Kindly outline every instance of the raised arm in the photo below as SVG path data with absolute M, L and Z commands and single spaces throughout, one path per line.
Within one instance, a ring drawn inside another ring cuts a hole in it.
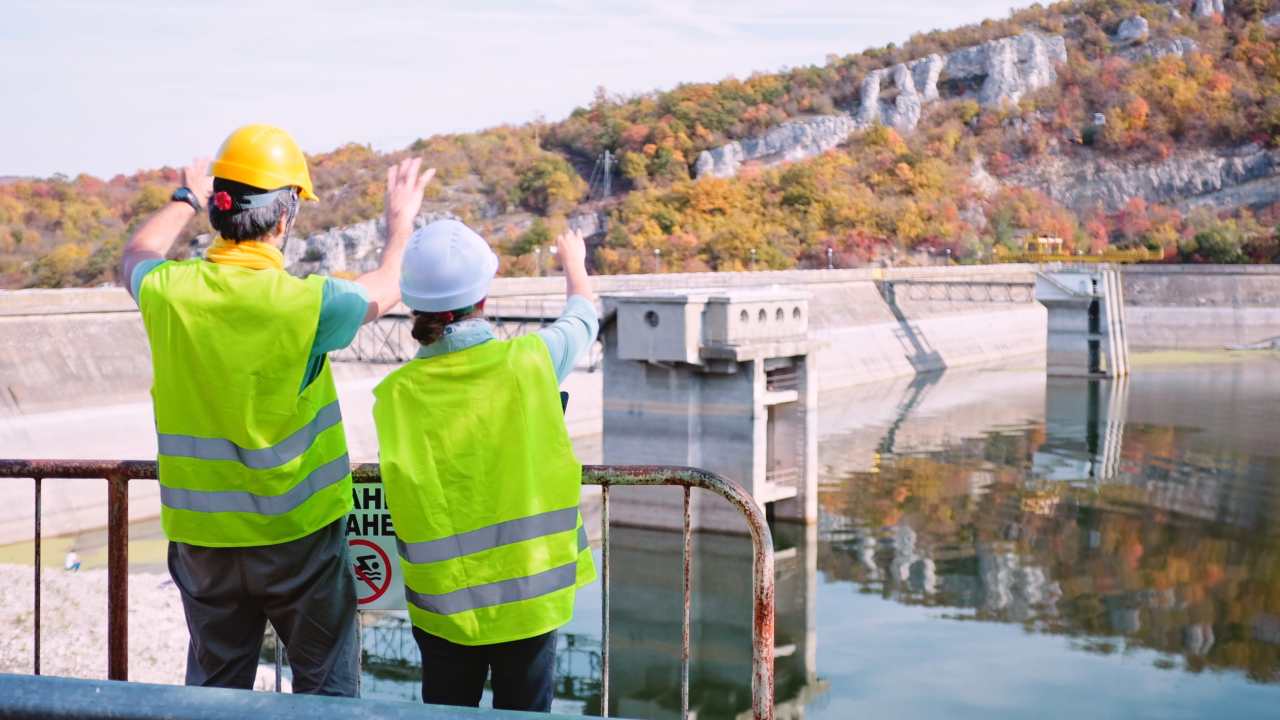
M 586 256 L 585 239 L 581 232 L 568 230 L 558 236 L 557 241 L 557 251 L 565 273 L 566 283 L 566 297 L 579 296 L 590 302 L 595 303 L 595 297 L 585 263 Z
M 355 281 L 364 287 L 369 297 L 369 306 L 364 322 L 371 322 L 386 313 L 400 301 L 399 281 L 404 250 L 412 232 L 414 219 L 420 210 L 425 189 L 436 172 L 433 167 L 418 175 L 423 160 L 415 158 L 405 160 L 388 168 L 387 177 L 386 212 L 387 239 L 379 267 L 358 277 Z
M 595 305 L 595 297 L 585 265 L 586 250 L 584 237 L 580 232 L 566 231 L 557 238 L 557 253 L 565 272 L 567 301 L 563 312 L 554 323 L 537 331 L 547 345 L 557 379 L 563 382 L 573 370 L 578 359 L 596 339 L 599 329 L 599 321 Z
M 152 259 L 163 260 L 181 232 L 197 214 L 196 210 L 187 202 L 169 202 L 149 218 L 135 231 L 123 251 L 121 271 L 121 280 L 126 287 L 130 286 L 133 270 L 142 261 Z M 212 193 L 212 177 L 208 175 L 209 158 L 198 158 L 182 169 L 182 183 L 199 201 L 202 207 L 207 207 L 208 200 Z

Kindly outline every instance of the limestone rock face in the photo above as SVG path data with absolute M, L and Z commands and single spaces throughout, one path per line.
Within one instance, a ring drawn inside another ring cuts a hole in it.
M 585 212 L 569 216 L 566 221 L 569 230 L 579 232 L 587 238 L 603 233 L 606 228 L 606 217 L 604 213 L 596 212 Z
M 1185 56 L 1199 49 L 1197 43 L 1189 37 L 1181 36 L 1175 38 L 1156 40 L 1122 49 L 1116 54 L 1133 62 L 1138 62 L 1150 59 L 1158 59 L 1170 55 Z
M 1194 17 L 1210 17 L 1216 14 L 1220 14 L 1225 13 L 1224 0 L 1195 0 L 1192 13 Z
M 1140 197 L 1150 202 L 1186 207 L 1201 206 L 1220 208 L 1266 204 L 1280 200 L 1280 151 L 1268 151 L 1256 145 L 1248 145 L 1217 152 L 1204 150 L 1177 155 L 1160 162 L 1137 164 L 1098 159 L 1082 162 L 1058 157 L 1009 177 L 1011 183 L 1039 189 L 1058 202 L 1078 211 L 1089 210 L 1099 204 L 1111 212 L 1120 209 L 1133 197 Z
M 975 97 L 986 108 L 1017 102 L 1026 94 L 1056 81 L 1056 65 L 1067 61 L 1064 38 L 1029 32 L 954 51 L 946 56 L 934 54 L 906 63 L 871 71 L 861 81 L 859 106 L 851 115 L 829 115 L 793 120 L 776 127 L 757 138 L 739 140 L 701 153 L 694 165 L 695 176 L 731 177 L 746 162 L 775 163 L 812 157 L 840 144 L 853 132 L 879 123 L 907 133 L 917 127 L 926 105 L 944 97 L 943 85 L 950 88 L 948 97 Z
M 946 60 L 940 55 L 935 53 L 913 62 L 908 66 L 911 68 L 914 85 L 923 102 L 931 102 L 940 98 L 937 84 L 946 65 Z
M 922 112 L 922 96 L 918 93 L 914 83 L 913 75 L 906 65 L 899 64 L 890 69 L 894 84 L 898 91 L 897 97 L 893 101 L 892 105 L 882 110 L 881 115 L 885 123 L 901 131 L 908 131 L 914 129 L 918 123 Z
M 981 106 L 986 107 L 997 106 L 1007 101 L 1017 102 L 1024 91 L 1018 71 L 1015 52 L 1011 43 L 1001 42 L 992 47 L 987 65 L 988 73 L 979 95 Z
M 1143 42 L 1149 37 L 1149 22 L 1139 14 L 1121 22 L 1113 39 L 1117 44 L 1131 44 Z
M 867 74 L 860 86 L 860 104 L 857 116 L 859 126 L 867 126 L 879 122 L 881 110 L 879 101 L 881 90 L 883 70 L 873 70 Z
M 735 141 L 723 146 L 700 153 L 694 168 L 695 176 L 730 177 L 735 175 L 743 163 L 750 161 L 768 164 L 798 160 L 816 156 L 843 142 L 859 126 L 853 117 L 841 114 L 818 116 L 788 121 L 770 129 L 762 136 Z

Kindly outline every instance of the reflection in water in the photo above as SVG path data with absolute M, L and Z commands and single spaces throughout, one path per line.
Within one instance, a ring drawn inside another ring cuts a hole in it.
M 900 603 L 972 610 L 950 617 L 1018 623 L 1030 630 L 1074 637 L 1079 648 L 1104 654 L 1141 646 L 1167 654 L 1165 664 L 1195 672 L 1209 668 L 1245 673 L 1253 681 L 1280 682 L 1280 482 L 1280 448 L 1261 441 L 1255 421 L 1275 427 L 1280 419 L 1276 387 L 1280 366 L 1273 362 L 1264 365 L 1154 372 L 1126 381 L 1046 382 L 1044 421 L 1032 417 L 1020 426 L 976 429 L 943 447 L 914 452 L 901 445 L 874 468 L 826 478 L 821 570 Z
M 611 552 L 616 574 L 612 583 L 613 626 L 611 668 L 612 714 L 623 717 L 658 718 L 680 717 L 680 647 L 682 602 L 680 533 L 618 527 L 611 532 Z M 690 707 L 698 718 L 732 718 L 751 713 L 751 546 L 748 538 L 700 532 L 694 536 L 692 569 Z M 816 527 L 780 523 L 774 531 L 776 548 L 775 683 L 779 717 L 801 716 L 811 698 L 825 690 L 816 673 Z

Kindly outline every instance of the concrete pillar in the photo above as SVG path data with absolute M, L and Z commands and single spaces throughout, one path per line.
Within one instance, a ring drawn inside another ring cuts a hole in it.
M 737 481 L 774 519 L 811 523 L 817 521 L 817 385 L 807 337 L 808 295 L 791 290 L 775 288 L 742 290 L 606 296 L 606 313 L 615 313 L 617 322 L 604 338 L 603 458 L 606 463 L 683 465 L 701 468 Z M 682 527 L 682 491 L 677 488 L 618 488 L 611 492 L 611 519 L 622 525 L 677 529 Z M 711 493 L 696 490 L 692 495 L 694 528 L 744 534 L 747 529 L 737 509 Z
M 1091 268 L 1062 270 L 1038 273 L 1036 283 L 1036 299 L 1048 310 L 1047 371 L 1050 376 L 1075 377 L 1122 377 L 1129 373 L 1127 334 L 1125 326 L 1122 288 L 1118 273 L 1107 267 L 1100 266 Z

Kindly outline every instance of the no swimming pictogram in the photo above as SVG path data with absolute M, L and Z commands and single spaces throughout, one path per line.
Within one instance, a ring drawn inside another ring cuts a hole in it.
M 358 483 L 353 487 L 352 498 L 353 509 L 346 519 L 346 531 L 349 547 L 349 558 L 359 609 L 363 611 L 383 611 L 404 610 L 406 606 L 400 569 L 395 558 L 397 553 L 394 529 L 384 490 L 380 482 L 370 483 Z
M 394 568 L 386 552 L 377 544 L 369 540 L 361 538 L 350 538 L 349 543 L 356 584 L 357 601 L 360 606 L 376 601 L 384 595 L 391 584 Z

